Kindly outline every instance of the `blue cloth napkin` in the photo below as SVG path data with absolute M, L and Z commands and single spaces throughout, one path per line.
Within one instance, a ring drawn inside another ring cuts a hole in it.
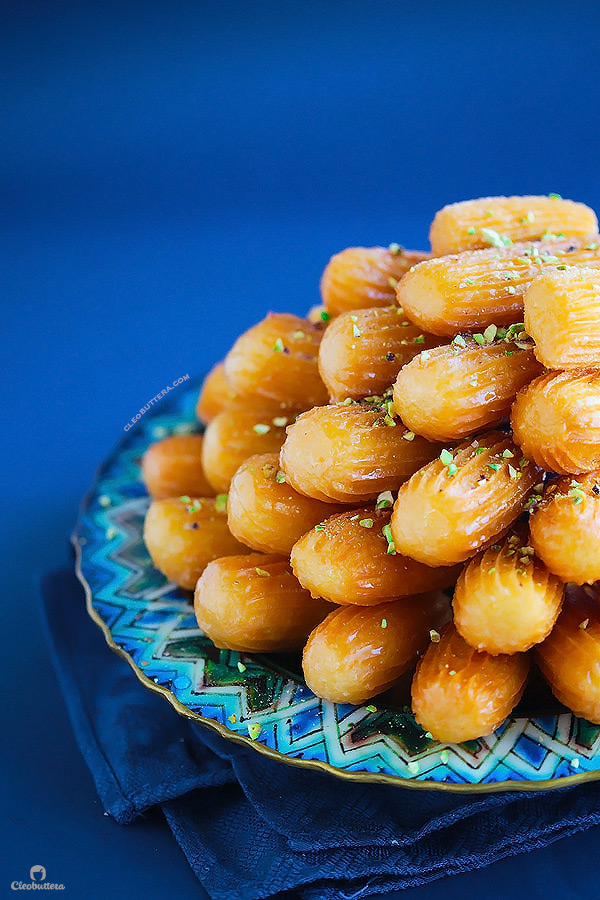
M 600 823 L 600 782 L 538 793 L 516 792 L 461 795 L 407 789 L 386 785 L 352 783 L 326 774 L 281 764 L 179 716 L 164 699 L 140 685 L 127 664 L 108 648 L 98 627 L 87 617 L 83 590 L 71 570 L 63 569 L 46 575 L 42 584 L 43 615 L 51 652 L 77 739 L 106 810 L 120 823 L 127 824 L 152 806 L 160 805 L 171 829 L 203 887 L 214 900 L 257 900 L 295 889 L 306 900 L 351 900 L 426 883 L 440 877 L 482 867 L 504 857 L 525 852 Z

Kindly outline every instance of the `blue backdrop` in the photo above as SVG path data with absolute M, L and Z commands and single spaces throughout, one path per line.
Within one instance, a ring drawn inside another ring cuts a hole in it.
M 105 819 L 72 738 L 37 622 L 34 576 L 67 558 L 66 539 L 94 470 L 140 406 L 179 376 L 204 370 L 223 355 L 237 334 L 270 309 L 302 312 L 318 300 L 318 277 L 330 254 L 350 244 L 399 243 L 423 248 L 434 211 L 447 202 L 488 194 L 557 192 L 600 208 L 598 87 L 600 18 L 591 3 L 502 3 L 286 2 L 21 2 L 0 7 L 0 286 L 4 431 L 0 447 L 4 634 L 3 795 L 7 868 L 0 881 L 0 891 L 40 861 L 79 896 L 126 895 L 133 883 L 151 900 L 175 888 L 182 899 L 200 892 L 171 840 L 153 820 L 124 830 Z M 520 890 L 536 897 L 563 879 L 563 896 L 579 896 L 592 841 L 588 834 L 520 861 Z M 457 896 L 515 872 L 502 862 L 489 871 L 417 891 L 417 897 Z M 133 861 L 143 855 L 143 871 Z

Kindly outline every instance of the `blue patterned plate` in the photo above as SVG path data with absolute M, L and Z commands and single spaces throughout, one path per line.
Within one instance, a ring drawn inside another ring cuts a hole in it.
M 86 590 L 89 614 L 102 629 L 109 645 L 128 661 L 143 684 L 166 697 L 180 713 L 215 729 L 225 737 L 242 742 L 286 762 L 323 769 L 347 778 L 389 782 L 404 786 L 462 791 L 513 789 L 544 789 L 600 777 L 600 728 L 559 708 L 549 697 L 530 697 L 492 736 L 458 745 L 444 744 L 428 739 L 397 695 L 392 700 L 379 698 L 376 707 L 334 704 L 320 700 L 305 685 L 294 657 L 248 655 L 219 650 L 197 629 L 190 594 L 174 586 L 153 568 L 142 537 L 143 521 L 149 500 L 140 478 L 139 458 L 151 442 L 174 433 L 196 430 L 194 407 L 199 385 L 182 388 L 141 419 L 102 466 L 84 503 L 74 535 L 78 575 Z

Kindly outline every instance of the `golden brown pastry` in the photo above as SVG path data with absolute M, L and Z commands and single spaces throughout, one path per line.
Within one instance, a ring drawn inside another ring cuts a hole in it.
M 226 498 L 220 496 L 216 499 L 187 497 L 153 500 L 147 512 L 144 525 L 144 540 L 155 567 L 171 581 L 186 589 L 194 589 L 197 580 L 209 562 L 219 557 L 243 552 L 247 549 L 231 535 L 227 525 Z
M 512 409 L 511 422 L 516 443 L 522 448 L 524 455 L 548 471 L 563 474 L 579 474 L 600 468 L 600 371 L 591 369 L 548 373 L 535 379 L 518 394 Z
M 430 440 L 445 441 L 459 440 L 502 422 L 509 417 L 512 404 L 518 391 L 541 373 L 542 368 L 535 358 L 532 345 L 519 341 L 501 339 L 494 341 L 490 330 L 490 342 L 480 335 L 481 343 L 470 336 L 457 336 L 450 346 L 440 347 L 423 352 L 400 370 L 394 386 L 394 402 L 396 411 L 408 428 Z
M 281 450 L 280 462 L 290 484 L 300 493 L 329 502 L 358 503 L 376 498 L 380 492 L 396 489 L 419 468 L 439 453 L 440 446 L 429 442 L 407 430 L 395 416 L 391 400 L 379 403 L 343 403 L 325 407 L 316 407 L 300 416 L 288 427 L 286 439 Z
M 298 539 L 315 525 L 342 509 L 339 504 L 331 504 L 299 494 L 287 481 L 285 474 L 280 468 L 278 453 L 250 456 L 234 474 L 229 490 L 228 501 L 228 525 L 236 538 L 256 550 L 267 553 L 276 553 L 287 556 Z
M 436 592 L 390 602 L 374 607 L 347 607 L 333 611 L 311 634 L 303 652 L 303 670 L 307 684 L 317 695 L 332 702 L 347 703 L 361 703 L 386 689 L 414 665 L 418 654 L 428 643 L 430 629 L 438 627 L 448 618 L 448 600 Z
M 504 532 L 521 513 L 529 495 L 541 476 L 540 470 L 522 457 L 519 449 L 505 433 L 489 432 L 471 441 L 465 441 L 452 451 L 443 450 L 439 457 L 416 473 L 400 488 L 391 519 L 391 530 L 397 551 L 431 566 L 452 565 L 467 559 Z
M 341 605 L 374 605 L 401 597 L 450 586 L 455 583 L 460 571 L 460 567 L 431 568 L 396 552 L 391 536 L 390 525 L 392 497 L 384 494 L 379 502 L 387 504 L 385 508 L 363 507 L 334 515 L 304 534 L 293 547 L 290 561 L 296 575 L 303 586 L 309 590 L 312 596 L 319 596 Z
M 523 528 L 512 529 L 506 537 L 486 550 L 468 563 L 458 580 L 453 599 L 454 620 L 457 630 L 467 642 L 477 650 L 483 650 L 493 655 L 524 652 L 547 637 L 555 623 L 562 605 L 564 590 L 564 583 L 549 571 L 545 565 L 535 554 L 528 541 L 528 531 Z
M 194 602 L 195 613 L 199 627 L 218 647 L 245 652 L 278 652 L 302 647 L 309 633 L 331 610 L 331 605 L 322 600 L 314 599 L 303 589 L 289 569 L 288 559 L 275 555 L 251 554 L 242 556 L 230 556 L 216 560 L 208 565 L 196 586 Z
M 412 683 L 412 706 L 417 722 L 438 741 L 458 743 L 488 735 L 501 725 L 517 704 L 524 690 L 529 669 L 529 660 L 526 654 L 493 655 L 471 648 L 450 623 L 441 635 L 437 634 L 419 664 Z
M 327 311 L 333 316 L 358 309 L 389 306 L 395 302 L 395 291 L 397 283 L 412 266 L 430 256 L 426 253 L 406 250 L 395 243 L 387 247 L 354 247 L 348 248 L 333 256 L 324 270 L 320 285 L 323 303 Z
M 600 470 L 585 475 L 559 478 L 546 486 L 542 501 L 532 513 L 530 519 L 531 543 L 539 557 L 544 560 L 549 570 L 566 582 L 573 582 L 580 585 L 600 580 Z

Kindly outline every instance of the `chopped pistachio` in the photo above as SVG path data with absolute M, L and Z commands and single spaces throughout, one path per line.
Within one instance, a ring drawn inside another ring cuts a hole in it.
M 223 493 L 217 495 L 215 499 L 215 510 L 220 513 L 227 511 L 228 493 Z
M 396 551 L 395 549 L 395 545 L 391 531 L 391 526 L 388 522 L 382 529 L 382 534 L 385 538 L 388 544 L 387 551 L 387 555 L 395 555 Z
M 365 528 L 372 528 L 375 521 L 371 518 L 364 518 L 359 521 L 359 525 Z
M 492 343 L 496 336 L 497 331 L 497 327 L 495 324 L 491 324 L 483 331 L 483 337 L 487 343 Z
M 513 243 L 509 237 L 501 235 L 493 229 L 487 228 L 481 228 L 480 232 L 484 240 L 491 246 L 503 249 Z
M 376 501 L 376 509 L 382 509 L 389 508 L 393 506 L 393 496 L 391 491 L 386 491 L 379 494 Z
M 453 455 L 448 449 L 444 448 L 440 454 L 440 459 L 443 464 L 448 465 L 452 463 L 454 459 Z
M 248 723 L 248 731 L 249 735 L 252 740 L 256 740 L 259 736 L 262 729 L 260 723 Z
M 270 431 L 270 425 L 263 423 L 258 423 L 253 426 L 253 430 L 258 434 L 263 435 Z

